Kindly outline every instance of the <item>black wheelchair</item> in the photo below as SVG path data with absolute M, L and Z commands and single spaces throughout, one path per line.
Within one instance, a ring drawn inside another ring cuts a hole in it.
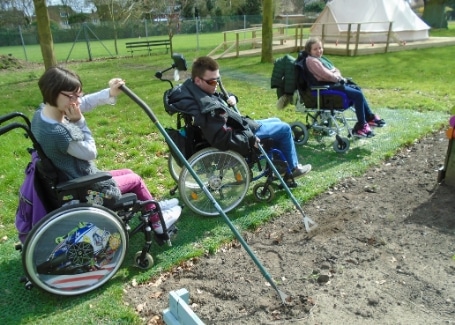
M 111 174 L 104 172 L 66 181 L 44 153 L 31 131 L 30 120 L 21 112 L 14 112 L 0 117 L 0 136 L 17 128 L 25 130 L 25 136 L 31 140 L 33 147 L 29 148 L 29 152 L 39 157 L 35 167 L 34 183 L 35 189 L 48 212 L 43 218 L 32 225 L 24 240 L 15 247 L 21 252 L 25 275 L 22 280 L 26 288 L 30 289 L 35 286 L 53 294 L 69 296 L 82 294 L 98 288 L 115 275 L 125 258 L 130 237 L 142 232 L 144 236 L 143 248 L 134 255 L 135 264 L 140 268 L 147 269 L 153 266 L 154 262 L 150 253 L 153 241 L 160 245 L 166 244 L 171 245 L 170 237 L 178 231 L 175 225 L 167 228 L 163 218 L 159 204 L 155 201 L 139 201 L 133 193 L 122 195 L 118 200 L 92 190 L 94 183 L 110 179 Z M 163 234 L 156 234 L 152 229 L 150 215 L 158 212 L 163 229 Z M 144 206 L 154 202 L 156 208 L 152 211 L 145 211 Z M 11 121 L 16 118 L 22 122 Z
M 171 68 L 156 73 L 155 77 L 170 84 L 170 88 L 164 93 L 164 105 L 166 112 L 172 116 L 176 116 L 176 128 L 168 128 L 166 131 L 190 165 L 202 182 L 210 191 L 224 212 L 232 211 L 241 203 L 247 194 L 251 182 L 265 179 L 265 181 L 256 183 L 252 189 L 256 200 L 269 203 L 275 196 L 274 184 L 277 180 L 272 167 L 264 155 L 260 151 L 252 152 L 249 156 L 245 157 L 234 151 L 221 151 L 210 146 L 204 138 L 201 130 L 193 124 L 193 116 L 184 111 L 172 111 L 166 103 L 167 93 L 173 89 L 174 85 L 170 79 L 163 78 L 163 73 L 175 67 L 179 72 L 187 70 L 186 62 L 182 55 L 175 54 L 173 57 L 174 63 Z M 210 198 L 206 196 L 189 170 L 183 163 L 176 152 L 170 147 L 170 154 L 168 160 L 169 172 L 178 185 L 170 191 L 172 195 L 178 190 L 181 198 L 185 205 L 198 215 L 207 216 L 215 216 L 219 213 Z M 262 139 L 261 143 L 271 161 L 289 187 L 296 187 L 297 185 L 284 155 L 279 149 L 273 148 L 273 139 Z M 284 187 L 280 183 L 279 188 Z
M 305 145 L 309 139 L 311 130 L 316 136 L 335 136 L 335 140 L 333 143 L 333 148 L 335 152 L 344 153 L 348 151 L 350 147 L 350 139 L 353 135 L 352 128 L 349 123 L 356 120 L 356 116 L 349 116 L 345 113 L 351 113 L 355 112 L 352 101 L 347 96 L 344 92 L 337 88 L 341 87 L 344 85 L 330 84 L 319 84 L 314 77 L 308 70 L 305 63 L 307 54 L 303 50 L 299 55 L 295 62 L 296 72 L 296 90 L 293 98 L 297 111 L 305 114 L 305 124 L 299 121 L 291 123 L 292 128 L 296 145 Z M 344 131 L 346 136 L 341 135 Z

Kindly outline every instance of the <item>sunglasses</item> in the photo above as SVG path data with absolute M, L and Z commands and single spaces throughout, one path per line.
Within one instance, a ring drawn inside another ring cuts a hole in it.
M 200 79 L 202 80 L 208 84 L 209 85 L 213 87 L 217 85 L 219 80 L 219 78 L 214 79 L 206 80 L 202 78 Z
M 68 98 L 70 102 L 77 102 L 78 99 L 84 96 L 84 94 L 83 93 L 68 95 L 70 94 L 66 94 L 62 92 L 59 93 L 61 94 Z

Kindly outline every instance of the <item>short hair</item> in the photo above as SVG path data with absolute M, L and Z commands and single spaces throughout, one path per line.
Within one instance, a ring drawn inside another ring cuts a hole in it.
M 51 67 L 45 71 L 45 72 L 38 81 L 38 85 L 40 89 L 43 98 L 43 102 L 49 104 L 53 106 L 57 106 L 57 99 L 60 93 L 63 91 L 73 92 L 82 91 L 82 82 L 79 76 L 75 73 L 71 71 L 64 68 L 58 67 Z
M 322 41 L 317 37 L 312 37 L 308 39 L 305 45 L 305 51 L 309 54 L 310 54 L 312 45 L 318 43 Z
M 208 56 L 203 56 L 198 58 L 193 62 L 192 67 L 192 72 L 191 72 L 193 81 L 196 77 L 202 78 L 203 76 L 207 70 L 212 71 L 214 71 L 219 70 L 219 66 L 217 62 L 215 60 Z

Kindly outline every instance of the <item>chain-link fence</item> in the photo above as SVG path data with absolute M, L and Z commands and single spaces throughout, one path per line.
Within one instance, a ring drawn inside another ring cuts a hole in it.
M 109 22 L 88 23 L 57 27 L 52 23 L 52 33 L 54 44 L 72 42 L 77 39 L 84 39 L 83 32 L 88 29 L 81 27 L 87 26 L 89 31 L 100 40 L 124 39 L 141 37 L 164 36 L 168 36 L 171 30 L 173 35 L 180 34 L 210 33 L 249 28 L 259 26 L 262 22 L 262 16 L 220 16 L 211 18 L 171 21 L 152 21 L 148 20 L 136 21 L 129 21 L 124 24 Z M 35 24 L 28 27 L 6 28 L 0 28 L 0 47 L 5 46 L 32 45 L 39 44 L 38 34 Z M 314 21 L 314 18 L 306 18 L 303 16 L 296 17 L 290 16 L 280 16 L 275 19 L 273 23 L 282 24 L 306 23 Z
M 61 26 L 52 21 L 51 28 L 55 54 L 57 62 L 66 62 L 74 60 L 91 60 L 111 57 L 133 56 L 133 52 L 127 48 L 126 43 L 131 42 L 169 39 L 172 33 L 172 51 L 184 54 L 199 54 L 207 55 L 215 50 L 219 52 L 231 46 L 233 42 L 239 42 L 237 49 L 255 48 L 261 37 L 262 16 L 246 16 L 224 16 L 199 19 L 177 20 L 168 21 L 164 19 L 159 21 L 149 20 L 143 20 L 129 21 L 123 24 L 110 22 L 91 22 Z M 30 62 L 42 62 L 38 33 L 35 24 L 27 27 L 8 28 L 0 28 L 0 55 Z M 290 16 L 277 16 L 274 20 L 274 34 L 279 27 L 281 43 L 296 33 L 296 28 L 292 25 L 305 23 L 309 26 L 314 22 L 316 15 L 311 18 Z M 168 47 L 155 47 L 151 48 L 134 50 L 134 55 L 151 55 L 168 53 Z

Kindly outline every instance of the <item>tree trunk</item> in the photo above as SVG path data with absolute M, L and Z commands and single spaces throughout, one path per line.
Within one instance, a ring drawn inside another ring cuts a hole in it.
M 39 41 L 42 55 L 45 67 L 47 69 L 57 64 L 55 57 L 54 51 L 52 34 L 50 28 L 50 21 L 47 9 L 45 0 L 33 0 L 35 8 L 37 22 L 38 34 Z
M 424 11 L 422 16 L 422 20 L 424 20 L 427 24 L 433 28 L 448 28 L 447 18 L 445 14 L 445 5 L 447 2 L 447 0 L 425 0 L 424 3 Z
M 269 62 L 270 64 L 273 60 L 273 52 L 272 54 L 273 46 L 273 0 L 263 0 L 263 6 L 262 4 L 263 9 L 262 30 L 262 51 L 261 62 L 264 63 Z

